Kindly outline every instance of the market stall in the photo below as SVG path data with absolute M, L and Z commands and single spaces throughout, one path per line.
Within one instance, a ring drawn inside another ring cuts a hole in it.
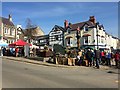
M 20 39 L 19 40 L 11 44 L 9 44 L 9 47 L 14 47 L 16 51 L 15 52 L 17 51 L 18 54 L 20 54 L 20 56 L 25 56 L 29 56 L 29 49 L 31 45 L 32 47 L 32 45 Z M 19 49 L 19 50 L 18 51 L 18 49 Z M 21 54 L 22 54 L 23 55 L 21 55 Z
M 2 40 L 0 40 L 0 56 L 3 56 L 3 48 L 8 46 L 8 44 Z

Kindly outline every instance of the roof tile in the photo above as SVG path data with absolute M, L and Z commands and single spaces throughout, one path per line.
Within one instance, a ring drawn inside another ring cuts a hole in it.
M 14 26 L 13 22 L 9 21 L 9 19 L 2 17 L 2 20 L 3 24 L 10 25 L 10 26 Z M 1 17 L 0 16 L 0 18 L 1 18 Z
M 80 29 L 86 24 L 88 24 L 90 27 L 95 26 L 92 22 L 88 21 L 84 21 L 86 22 L 82 22 L 73 24 L 70 25 L 71 30 L 77 30 L 78 26 Z

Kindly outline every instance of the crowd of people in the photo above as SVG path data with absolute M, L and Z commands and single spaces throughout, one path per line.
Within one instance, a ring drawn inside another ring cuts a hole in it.
M 3 56 L 13 56 L 17 57 L 20 56 L 24 56 L 24 48 L 22 47 L 10 48 L 4 48 L 6 47 L 2 48 Z
M 3 56 L 9 56 L 20 57 L 24 57 L 25 55 L 24 47 L 20 47 L 8 48 L 3 47 L 2 50 Z M 34 48 L 29 48 L 29 52 L 28 50 L 29 56 L 31 56 L 32 57 L 36 55 L 36 49 Z
M 68 59 L 73 58 L 71 59 L 77 60 L 73 62 L 77 62 L 78 65 L 84 65 L 84 64 L 88 67 L 94 66 L 95 67 L 99 69 L 101 67 L 98 65 L 106 65 L 111 67 L 113 64 L 114 62 L 116 67 L 117 67 L 117 69 L 120 64 L 120 52 L 118 51 L 114 52 L 110 52 L 110 50 L 104 50 L 100 51 L 100 50 L 87 49 L 81 50 L 79 49 L 78 51 L 74 50 L 68 50 L 70 51 L 66 52 L 67 56 Z M 16 47 L 14 48 L 4 48 L 2 49 L 3 53 L 3 56 L 12 56 L 19 57 L 24 56 L 24 47 Z M 30 48 L 29 52 L 29 56 L 32 57 L 36 56 L 37 49 L 34 48 Z M 72 64 L 75 65 L 75 64 L 76 63 Z
M 72 58 L 76 58 L 78 66 L 79 65 L 84 65 L 82 64 L 86 63 L 86 66 L 89 67 L 93 66 L 99 69 L 100 67 L 100 65 L 106 65 L 111 67 L 113 64 L 114 62 L 116 67 L 117 67 L 117 69 L 120 62 L 120 52 L 119 51 L 113 52 L 115 53 L 111 52 L 109 51 L 111 50 L 101 50 L 103 51 L 98 50 L 86 49 L 85 50 L 81 50 L 77 51 L 77 53 L 75 53 L 75 51 L 72 50 L 67 53 L 68 54 L 68 58 L 71 57 Z

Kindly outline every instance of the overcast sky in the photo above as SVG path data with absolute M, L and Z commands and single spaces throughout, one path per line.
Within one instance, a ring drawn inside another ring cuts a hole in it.
M 26 25 L 26 19 L 29 18 L 31 19 L 32 23 L 39 26 L 45 33 L 46 34 L 48 34 L 51 29 L 56 25 L 64 26 L 64 20 L 68 19 L 67 20 L 72 23 L 76 23 L 86 21 L 89 19 L 89 16 L 94 15 L 96 19 L 99 23 L 104 25 L 105 29 L 109 34 L 113 34 L 114 36 L 118 36 L 118 3 L 116 2 L 3 2 L 2 5 L 2 16 L 4 17 L 8 17 L 9 14 L 11 14 L 15 25 L 20 24 L 21 24 L 24 29 Z

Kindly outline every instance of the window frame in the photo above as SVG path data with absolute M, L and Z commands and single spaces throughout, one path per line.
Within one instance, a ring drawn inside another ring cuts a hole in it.
M 84 43 L 86 44 L 90 43 L 89 42 L 88 36 L 86 37 L 84 37 Z M 86 43 L 86 41 L 87 41 L 87 42 Z
M 88 26 L 84 26 L 84 31 L 87 31 L 85 32 L 89 31 L 89 30 Z

